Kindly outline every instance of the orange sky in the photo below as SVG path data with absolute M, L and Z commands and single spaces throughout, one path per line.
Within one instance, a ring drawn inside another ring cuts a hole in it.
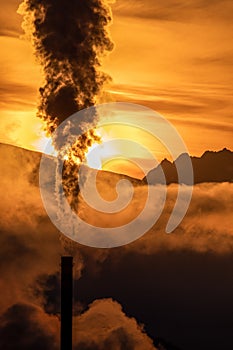
M 158 1 L 150 0 L 119 0 L 112 5 L 114 22 L 111 28 L 111 34 L 115 44 L 115 49 L 104 62 L 103 69 L 113 77 L 113 82 L 109 89 L 112 93 L 114 100 L 140 103 L 157 111 L 172 122 L 182 136 L 191 155 L 201 155 L 206 149 L 217 150 L 226 147 L 233 149 L 232 124 L 233 89 L 232 85 L 233 67 L 233 47 L 232 43 L 233 27 L 231 16 L 233 9 L 232 1 L 193 0 L 186 2 L 175 0 Z M 0 35 L 1 47 L 0 69 L 1 87 L 0 118 L 1 122 L 0 141 L 34 149 L 41 147 L 40 121 L 36 117 L 37 92 L 42 80 L 41 68 L 36 64 L 30 43 L 20 38 L 22 31 L 20 27 L 22 18 L 16 12 L 20 1 L 2 2 Z M 160 160 L 166 154 L 157 147 L 157 155 Z M 156 152 L 155 144 L 151 140 L 151 149 Z M 141 155 L 131 155 L 136 158 Z

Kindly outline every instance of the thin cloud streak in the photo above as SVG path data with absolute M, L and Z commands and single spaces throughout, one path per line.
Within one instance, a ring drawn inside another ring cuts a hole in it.
M 186 2 L 181 1 L 183 0 L 168 0 L 165 2 L 161 0 L 157 1 L 151 0 L 130 0 L 126 2 L 123 0 L 118 0 L 113 8 L 118 15 L 129 17 L 137 17 L 143 19 L 155 19 L 159 21 L 168 21 L 183 22 L 188 21 L 194 17 L 197 17 L 203 19 L 206 17 L 212 17 L 216 18 L 220 20 L 230 20 L 230 15 L 229 11 L 232 11 L 233 7 L 231 1 L 225 0 L 220 1 L 216 0 L 193 0 Z

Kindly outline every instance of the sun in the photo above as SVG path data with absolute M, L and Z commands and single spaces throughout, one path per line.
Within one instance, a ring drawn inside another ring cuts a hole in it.
M 103 170 L 105 164 L 113 159 L 114 159 L 120 155 L 120 151 L 117 149 L 116 145 L 114 146 L 111 142 L 110 144 L 109 139 L 106 133 L 102 130 L 98 130 L 98 134 L 100 135 L 101 139 L 100 143 L 95 143 L 90 147 L 89 148 L 87 153 L 86 154 L 86 165 L 87 165 L 91 168 L 97 169 L 99 170 Z
M 100 128 L 95 130 L 96 134 L 101 137 L 101 141 L 93 143 L 88 149 L 84 163 L 86 165 L 91 168 L 98 169 L 96 170 L 101 170 L 104 168 L 104 164 L 109 163 L 111 160 L 116 158 L 120 153 L 116 146 L 107 142 L 110 140 L 109 135 L 102 129 L 104 128 Z M 52 138 L 44 135 L 35 143 L 36 149 L 42 152 L 55 157 L 59 154 L 54 147 L 52 142 Z M 69 160 L 68 154 L 64 155 L 64 160 Z
M 102 169 L 102 163 L 101 156 L 100 152 L 97 151 L 99 144 L 96 143 L 89 147 L 88 151 L 86 155 L 86 164 L 91 168 L 98 169 L 98 170 Z

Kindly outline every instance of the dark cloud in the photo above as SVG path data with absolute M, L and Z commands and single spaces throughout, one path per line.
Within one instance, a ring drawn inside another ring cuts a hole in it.
M 50 275 L 46 274 L 38 276 L 33 284 L 33 294 L 34 294 L 36 298 L 40 299 L 44 310 L 48 314 L 58 315 L 60 312 L 60 275 L 59 273 L 55 273 Z
M 79 111 L 95 105 L 103 96 L 103 86 L 111 80 L 109 76 L 101 71 L 102 58 L 109 52 L 113 50 L 113 43 L 109 37 L 108 27 L 112 19 L 108 1 L 100 0 L 93 0 L 86 2 L 73 0 L 56 2 L 52 1 L 25 0 L 21 5 L 19 11 L 24 17 L 23 26 L 26 32 L 31 33 L 36 56 L 43 68 L 45 83 L 39 88 L 40 100 L 37 114 L 45 123 L 46 133 L 50 136 L 54 133 L 58 126 L 70 116 Z M 77 164 L 85 160 L 87 150 L 94 142 L 98 142 L 100 138 L 94 131 L 98 117 L 95 112 L 83 112 L 79 119 L 79 124 L 70 121 L 69 125 L 64 130 L 59 128 L 53 140 L 53 144 L 63 159 L 64 153 L 69 155 L 63 169 L 63 184 L 65 192 L 68 196 L 71 190 L 78 192 L 79 188 L 72 188 L 77 176 Z M 76 177 L 74 173 L 74 168 L 76 168 Z M 69 137 L 69 144 L 66 143 Z
M 50 1 L 26 0 L 22 3 L 20 11 L 24 16 L 24 27 L 26 31 L 31 31 L 35 49 L 35 53 L 39 61 L 43 67 L 45 79 L 45 85 L 40 88 L 40 102 L 38 108 L 38 116 L 44 120 L 46 124 L 47 131 L 51 134 L 61 122 L 71 115 L 80 110 L 94 105 L 102 93 L 103 85 L 110 80 L 110 76 L 100 71 L 101 59 L 105 54 L 113 49 L 113 44 L 109 36 L 108 27 L 111 21 L 111 12 L 108 6 L 108 2 L 103 0 L 85 2 L 81 1 L 60 1 L 58 2 Z M 95 115 L 90 119 L 85 119 L 85 122 L 94 123 Z M 84 143 L 88 141 L 83 140 Z
M 59 350 L 58 341 L 58 319 L 46 315 L 43 310 L 33 305 L 21 303 L 12 305 L 1 317 L 0 322 L 0 348 L 5 350 L 20 349 L 29 350 L 33 349 L 38 350 Z
M 228 348 L 231 343 L 232 275 L 232 251 L 233 247 L 232 216 L 232 184 L 201 184 L 195 186 L 191 205 L 186 216 L 176 231 L 168 235 L 163 232 L 175 202 L 177 190 L 176 186 L 169 186 L 166 206 L 162 216 L 156 225 L 141 239 L 124 247 L 107 250 L 84 247 L 67 239 L 59 241 L 59 234 L 49 221 L 41 203 L 36 176 L 40 158 L 39 154 L 10 146 L 2 145 L 0 162 L 4 171 L 1 176 L 1 197 L 0 210 L 2 231 L 1 236 L 1 257 L 0 262 L 1 290 L 5 290 L 0 303 L 1 311 L 4 315 L 1 326 L 5 335 L 15 321 L 5 314 L 16 304 L 27 304 L 31 301 L 32 307 L 43 311 L 26 311 L 27 319 L 40 317 L 34 328 L 43 328 L 42 334 L 49 342 L 54 333 L 42 327 L 49 320 L 56 327 L 59 310 L 59 264 L 62 251 L 61 244 L 76 254 L 75 267 L 75 325 L 76 343 L 85 348 L 97 349 L 104 344 L 116 343 L 119 349 L 124 340 L 130 348 L 134 344 L 151 344 L 140 349 L 153 349 L 152 338 L 160 337 L 185 349 L 218 349 L 220 342 L 223 348 Z M 137 187 L 133 204 L 130 213 L 141 208 L 145 187 Z M 95 299 L 105 298 L 110 296 L 119 303 L 108 300 L 99 300 L 89 306 Z M 109 178 L 110 174 L 105 173 L 106 186 L 110 186 Z M 24 308 L 16 306 L 15 312 L 23 312 Z M 105 225 L 112 225 L 113 218 L 109 219 Z M 142 330 L 149 332 L 150 338 Z M 140 323 L 145 323 L 143 330 Z M 130 319 L 127 315 L 135 317 Z M 88 211 L 83 211 L 89 216 Z
M 136 253 L 133 249 L 125 254 L 119 249 L 112 250 L 103 267 L 102 273 L 95 277 L 87 267 L 77 286 L 76 292 L 80 301 L 88 303 L 97 298 L 103 298 L 110 295 L 121 304 L 127 315 L 134 315 L 138 322 L 143 322 L 147 333 L 154 339 L 160 337 L 182 349 L 218 349 L 220 343 L 223 348 L 229 349 L 232 343 L 231 325 L 232 321 L 232 310 L 233 306 L 231 297 L 233 290 L 231 267 L 232 263 L 232 253 L 216 256 L 214 252 L 197 253 L 181 249 L 174 251 L 168 251 L 165 243 L 159 250 L 153 254 Z M 157 245 L 156 235 L 154 241 L 150 240 L 150 246 Z M 91 292 L 86 293 L 87 289 Z
M 114 350 L 149 349 L 155 349 L 150 338 L 146 334 L 142 325 L 138 325 L 135 319 L 128 317 L 122 310 L 120 304 L 110 299 L 97 300 L 87 307 L 85 307 L 85 302 L 82 306 L 75 292 L 74 299 L 74 349 L 81 350 L 79 349 L 104 350 L 109 349 Z M 39 277 L 39 288 L 35 287 L 39 297 L 43 299 L 43 307 L 48 314 L 59 315 L 60 311 L 60 278 L 58 274 L 47 276 Z M 79 280 L 75 279 L 74 290 L 79 284 Z M 95 251 L 95 261 L 98 262 L 98 255 Z M 88 269 L 92 267 L 86 262 Z

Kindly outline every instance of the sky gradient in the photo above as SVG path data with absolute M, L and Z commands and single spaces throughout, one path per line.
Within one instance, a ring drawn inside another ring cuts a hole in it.
M 104 211 L 98 197 L 96 209 L 86 199 L 95 199 L 95 170 L 84 167 L 83 175 L 78 174 L 76 163 L 66 158 L 62 179 L 53 170 L 61 170 L 50 156 L 45 155 L 47 166 L 41 178 L 41 151 L 46 141 L 41 120 L 36 117 L 39 95 L 38 89 L 44 86 L 43 69 L 36 61 L 31 41 L 23 37 L 22 16 L 16 13 L 21 0 L 1 1 L 0 42 L 1 46 L 0 73 L 1 84 L 0 117 L 0 161 L 2 168 L 0 187 L 0 292 L 0 350 L 59 350 L 60 324 L 60 256 L 69 255 L 74 256 L 74 303 L 73 314 L 74 350 L 208 350 L 233 350 L 233 285 L 232 280 L 233 252 L 233 153 L 227 149 L 217 152 L 204 152 L 208 150 L 216 151 L 225 148 L 233 149 L 232 122 L 233 25 L 232 20 L 233 2 L 224 0 L 165 0 L 119 0 L 112 3 L 113 23 L 109 29 L 115 45 L 114 50 L 103 61 L 103 70 L 113 78 L 107 88 L 109 101 L 134 102 L 149 107 L 163 115 L 175 126 L 183 138 L 191 155 L 199 156 L 204 153 L 201 158 L 192 157 L 195 184 L 191 187 L 178 186 L 176 166 L 165 159 L 157 169 L 150 171 L 151 184 L 111 172 L 99 171 L 96 180 L 97 193 L 107 202 Z M 42 0 L 51 5 L 46 25 L 55 25 L 53 45 L 63 48 L 59 39 L 65 39 L 65 54 L 57 55 L 76 69 L 73 87 L 77 94 L 66 94 L 74 100 L 84 92 L 76 81 L 87 82 L 83 77 L 90 68 L 86 61 L 87 47 L 81 39 L 75 51 L 66 46 L 66 37 L 73 38 L 73 27 L 82 34 L 82 28 L 94 28 L 91 17 L 103 0 Z M 157 118 L 157 123 L 150 113 L 121 110 L 115 116 L 124 124 L 139 117 L 139 128 L 134 129 L 129 126 L 105 127 L 100 130 L 104 142 L 112 135 L 144 145 L 160 160 L 168 156 L 166 147 L 162 147 L 151 135 L 140 129 L 144 124 L 151 133 L 154 128 L 175 146 L 172 150 L 177 158 L 178 142 L 174 142 Z M 136 230 L 129 223 L 138 218 L 136 229 L 143 229 L 144 234 L 132 243 L 114 248 L 95 248 L 72 240 L 91 233 L 87 224 L 75 231 L 70 214 L 61 207 L 62 188 L 73 213 L 99 231 L 99 227 L 109 232 L 111 228 L 124 229 L 126 234 L 132 237 Z M 139 170 L 129 162 L 141 161 L 148 170 L 156 165 L 143 152 L 132 146 L 123 147 L 129 161 L 116 160 L 107 164 L 106 169 L 140 177 Z M 190 205 L 183 219 L 172 233 L 167 234 L 166 228 L 177 204 L 177 195 L 182 194 L 176 214 L 179 218 L 185 207 L 185 194 L 189 193 L 193 191 Z M 128 198 L 133 188 L 133 196 L 127 205 L 114 213 L 111 201 Z M 107 147 L 105 143 L 100 156 L 115 157 L 120 145 Z M 162 190 L 166 191 L 166 202 L 157 221 L 149 230 L 147 224 L 162 207 Z M 186 154 L 176 160 L 182 176 L 187 172 Z M 56 90 L 57 82 L 63 85 L 65 74 L 50 74 Z M 61 233 L 60 226 L 54 226 L 50 218 L 57 218 L 64 224 L 66 235 Z M 105 105 L 101 118 L 113 120 L 114 114 L 109 113 Z M 160 168 L 164 169 L 168 186 L 163 186 Z M 61 111 L 56 99 L 50 99 L 56 108 L 54 115 Z M 47 213 L 44 198 L 49 200 L 52 215 Z M 153 187 L 153 195 L 145 211 L 149 190 Z M 92 186 L 82 193 L 80 184 Z M 72 18 L 73 23 L 60 21 L 65 18 Z M 98 165 L 98 156 L 89 161 Z M 63 133 L 68 136 L 74 124 Z M 76 64 L 77 53 L 83 64 Z M 41 186 L 45 191 L 45 197 L 41 197 Z M 68 105 L 60 98 L 62 108 Z M 119 187 L 120 180 L 129 180 Z M 34 0 L 25 0 L 30 6 Z M 63 37 L 64 26 L 68 35 Z M 80 45 L 85 50 L 80 55 Z M 41 0 L 35 0 L 39 7 Z M 86 8 L 79 12 L 79 6 Z M 85 9 L 90 15 L 84 16 Z M 69 51 L 72 59 L 68 61 Z
M 113 82 L 107 87 L 113 101 L 132 102 L 145 105 L 162 114 L 175 126 L 183 138 L 191 155 L 200 156 L 206 149 L 219 150 L 224 147 L 233 148 L 232 125 L 233 90 L 232 86 L 233 64 L 233 47 L 232 42 L 233 26 L 230 15 L 233 9 L 232 1 L 208 1 L 204 0 L 183 2 L 175 0 L 163 1 L 145 0 L 127 1 L 119 0 L 112 4 L 113 20 L 110 30 L 116 49 L 103 61 L 103 70 L 112 76 Z M 30 41 L 22 38 L 23 32 L 21 28 L 22 17 L 16 11 L 21 1 L 12 1 L 2 3 L 3 10 L 1 17 L 0 38 L 2 50 L 0 63 L 1 91 L 0 115 L 1 121 L 0 141 L 36 150 L 43 149 L 44 141 L 41 129 L 41 123 L 36 116 L 36 110 L 38 99 L 38 90 L 43 80 L 42 69 L 36 61 Z M 156 148 L 152 141 L 151 146 L 159 160 L 166 156 L 166 151 Z M 136 158 L 141 155 L 131 155 Z

